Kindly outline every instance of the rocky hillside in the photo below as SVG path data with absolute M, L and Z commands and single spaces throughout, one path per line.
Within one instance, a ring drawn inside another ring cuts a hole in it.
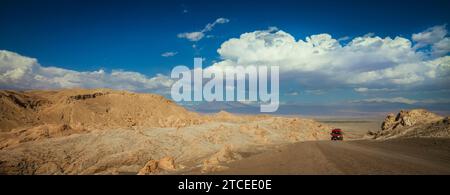
M 376 139 L 381 139 L 414 137 L 450 137 L 450 126 L 449 117 L 443 117 L 436 114 L 423 109 L 416 109 L 412 110 L 402 110 L 397 114 L 392 113 L 387 116 L 382 124 L 381 130 L 377 132 L 369 132 L 369 136 L 370 136 Z
M 152 94 L 139 94 L 122 91 L 117 91 L 106 89 L 94 89 L 90 90 L 82 89 L 72 89 L 70 90 L 46 91 L 27 91 L 23 92 L 11 91 L 0 91 L 0 103 L 1 107 L 0 118 L 0 130 L 4 132 L 20 128 L 34 127 L 38 125 L 55 124 L 62 124 L 70 126 L 82 126 L 88 129 L 107 129 L 121 127 L 162 127 L 185 126 L 199 122 L 197 114 L 190 112 L 161 96 Z
M 138 174 L 153 174 L 178 173 L 200 166 L 205 171 L 212 171 L 224 168 L 221 164 L 261 150 L 268 146 L 303 141 L 328 139 L 330 127 L 309 119 L 278 117 L 264 115 L 253 116 L 235 115 L 223 111 L 213 115 L 201 115 L 191 112 L 159 95 L 134 93 L 104 89 L 72 89 L 70 90 L 42 91 L 1 91 L 0 136 L 0 173 L 7 174 Z
M 178 128 L 203 122 L 198 114 L 190 112 L 171 101 L 161 96 L 152 94 L 140 94 L 123 91 L 104 89 L 67 89 L 65 90 L 27 91 L 22 92 L 5 90 L 0 91 L 0 132 L 0 148 L 2 148 L 26 142 L 51 138 L 67 136 L 76 133 L 85 133 L 94 130 L 99 130 L 123 128 L 138 129 L 145 128 L 168 127 L 174 127 Z

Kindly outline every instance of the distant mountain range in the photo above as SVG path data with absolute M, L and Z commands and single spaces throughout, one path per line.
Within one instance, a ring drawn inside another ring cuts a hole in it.
M 222 110 L 233 113 L 250 114 L 259 114 L 257 113 L 265 114 L 288 115 L 319 116 L 348 117 L 371 117 L 384 116 L 388 113 L 395 112 L 402 109 L 408 109 L 423 108 L 445 116 L 449 114 L 448 110 L 450 110 L 450 105 L 442 103 L 438 104 L 423 104 L 423 105 L 399 103 L 386 103 L 382 102 L 374 103 L 357 103 L 341 105 L 334 104 L 332 105 L 318 105 L 296 104 L 281 104 L 276 112 L 272 113 L 261 113 L 260 108 L 258 104 L 247 104 L 236 101 L 234 102 L 204 102 L 193 104 L 182 105 L 189 110 L 204 113 L 214 113 Z

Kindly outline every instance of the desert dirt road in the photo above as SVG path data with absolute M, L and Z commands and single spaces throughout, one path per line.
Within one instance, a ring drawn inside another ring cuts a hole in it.
M 450 174 L 450 139 L 433 139 L 415 138 L 413 139 L 402 139 L 387 141 L 372 141 L 368 140 L 350 141 L 314 141 L 290 144 L 237 161 L 227 164 L 229 168 L 223 171 L 212 174 Z

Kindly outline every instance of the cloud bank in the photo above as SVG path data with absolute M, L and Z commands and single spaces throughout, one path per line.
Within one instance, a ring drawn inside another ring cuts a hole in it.
M 117 70 L 107 72 L 103 70 L 79 72 L 77 71 L 54 67 L 45 67 L 40 65 L 36 59 L 19 55 L 19 54 L 10 51 L 0 50 L 0 88 L 5 89 L 41 89 L 64 88 L 107 88 L 128 90 L 135 91 L 153 91 L 162 93 L 172 85 L 173 81 L 165 75 L 159 74 L 154 77 L 148 77 L 140 73 L 136 72 Z
M 416 100 L 403 97 L 394 97 L 392 98 L 373 98 L 365 99 L 350 101 L 352 103 L 393 103 L 408 104 L 412 105 L 413 104 L 446 104 L 450 103 L 450 100 L 446 99 L 434 99 Z
M 447 32 L 444 26 L 436 26 L 413 35 L 412 40 L 398 36 L 393 38 L 370 35 L 354 38 L 346 44 L 342 45 L 339 41 L 328 34 L 318 34 L 297 40 L 290 34 L 281 30 L 275 31 L 256 31 L 242 34 L 239 38 L 233 38 L 223 43 L 217 51 L 223 60 L 213 65 L 214 68 L 238 65 L 279 65 L 281 73 L 280 79 L 296 80 L 299 85 L 308 86 L 318 88 L 330 86 L 334 87 L 339 86 L 358 88 L 396 88 L 426 85 L 437 87 L 448 88 L 450 81 L 450 57 L 446 56 L 449 51 Z M 433 50 L 421 51 L 423 47 L 431 47 Z

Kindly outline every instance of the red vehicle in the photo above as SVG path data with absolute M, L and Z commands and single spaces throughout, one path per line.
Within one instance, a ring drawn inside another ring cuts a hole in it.
M 341 129 L 333 129 L 331 132 L 331 140 L 343 140 L 343 133 Z

